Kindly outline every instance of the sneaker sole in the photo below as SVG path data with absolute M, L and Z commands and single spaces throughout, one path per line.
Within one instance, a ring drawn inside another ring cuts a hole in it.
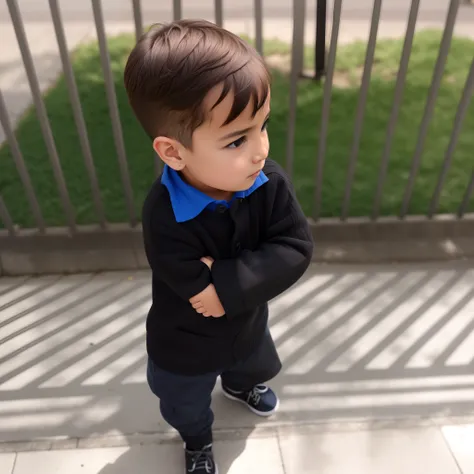
M 219 474 L 218 468 L 216 464 L 215 473 L 215 474 Z M 189 474 L 189 472 L 186 468 L 185 470 L 185 474 Z
M 216 464 L 215 473 L 215 474 L 219 474 L 218 468 Z M 185 474 L 189 474 L 189 472 L 186 468 L 185 470 Z
M 251 411 L 255 414 L 262 417 L 268 417 L 272 415 L 276 412 L 278 411 L 279 406 L 280 402 L 278 398 L 277 399 L 277 403 L 273 410 L 272 410 L 268 412 L 262 412 L 255 409 L 248 404 L 248 403 L 241 399 L 233 396 L 224 390 L 223 391 L 224 396 L 230 400 L 234 401 L 239 402 L 244 405 Z

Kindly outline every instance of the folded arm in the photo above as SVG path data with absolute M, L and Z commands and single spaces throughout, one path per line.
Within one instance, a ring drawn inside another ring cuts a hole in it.
M 255 251 L 245 250 L 236 258 L 215 261 L 212 267 L 212 279 L 227 316 L 232 317 L 271 300 L 293 285 L 305 272 L 312 258 L 313 242 L 310 228 L 307 220 L 297 200 L 290 181 L 283 176 L 276 175 L 278 182 L 273 197 L 273 202 L 269 203 L 272 210 L 265 239 Z
M 192 237 L 185 233 L 177 226 L 160 223 L 156 225 L 151 224 L 148 230 L 144 232 L 147 257 L 155 276 L 164 282 L 179 296 L 186 301 L 203 291 L 212 283 L 211 273 L 208 266 L 201 260 L 203 252 L 197 240 L 193 241 Z

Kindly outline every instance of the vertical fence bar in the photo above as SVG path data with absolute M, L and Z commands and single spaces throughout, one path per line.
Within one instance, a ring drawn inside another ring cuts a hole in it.
M 50 9 L 65 77 L 67 83 L 69 96 L 72 107 L 75 122 L 78 133 L 81 149 L 87 170 L 92 193 L 95 210 L 97 216 L 101 227 L 105 230 L 106 224 L 106 220 L 99 186 L 97 178 L 95 166 L 89 141 L 88 134 L 83 115 L 82 108 L 76 83 L 75 78 L 70 59 L 61 14 L 57 0 L 49 0 Z
M 223 0 L 215 0 L 215 20 L 216 24 L 220 27 L 223 27 Z
M 351 195 L 360 144 L 366 106 L 367 97 L 370 84 L 371 75 L 374 58 L 377 37 L 381 11 L 382 0 L 374 0 L 371 26 L 367 48 L 364 68 L 358 102 L 355 121 L 353 142 L 349 157 L 349 164 L 346 181 L 345 190 L 345 194 L 342 206 L 341 220 L 346 220 L 350 210 Z
M 6 138 L 11 150 L 12 155 L 21 180 L 26 193 L 27 199 L 37 227 L 42 234 L 46 232 L 46 228 L 43 216 L 33 187 L 30 176 L 14 133 L 13 128 L 9 119 L 5 102 L 1 90 L 0 93 L 0 123 L 5 133 Z
M 173 0 L 173 17 L 174 21 L 180 20 L 182 17 L 182 5 L 181 0 Z
M 138 42 L 142 36 L 144 32 L 143 26 L 143 22 L 141 6 L 141 0 L 132 0 L 133 2 L 134 21 L 135 25 L 135 32 L 136 42 Z M 155 168 L 155 174 L 157 178 L 160 172 L 160 168 L 158 166 L 156 153 L 154 152 L 153 157 Z
M 63 209 L 70 231 L 75 232 L 76 230 L 75 215 L 69 195 L 60 162 L 47 114 L 46 108 L 43 101 L 41 92 L 32 57 L 18 5 L 17 0 L 6 0 L 17 40 L 23 60 L 35 107 L 42 133 L 49 155 L 54 175 L 58 188 Z
M 459 103 L 449 144 L 447 148 L 442 168 L 430 205 L 428 213 L 428 217 L 432 218 L 437 211 L 438 208 L 440 195 L 444 185 L 452 160 L 464 119 L 469 107 L 470 102 L 474 87 L 474 60 L 472 60 L 471 67 L 465 85 L 462 96 Z
M 16 235 L 16 231 L 12 220 L 5 203 L 4 202 L 2 197 L 0 195 L 0 219 L 4 224 L 10 236 L 14 236 Z
M 327 0 L 316 0 L 316 27 L 315 50 L 315 79 L 320 80 L 324 76 L 325 68 L 326 46 L 326 31 L 327 9 Z
M 124 190 L 130 225 L 135 226 L 137 223 L 137 217 L 134 202 L 133 192 L 130 179 L 125 149 L 120 118 L 118 108 L 114 80 L 112 73 L 102 10 L 101 0 L 92 0 L 92 4 L 99 45 L 101 60 L 105 83 L 107 99 L 116 149 L 119 162 L 121 177 Z
M 264 55 L 263 46 L 263 9 L 262 0 L 254 0 L 255 27 L 255 41 L 256 49 L 262 56 Z M 299 1 L 295 0 L 293 1 Z
M 327 135 L 330 116 L 330 111 L 333 81 L 336 58 L 337 46 L 340 24 L 342 5 L 342 0 L 334 0 L 332 28 L 330 45 L 328 57 L 327 70 L 324 86 L 323 104 L 322 105 L 321 120 L 318 149 L 315 182 L 314 207 L 313 214 L 315 221 L 319 219 L 321 208 L 322 190 L 324 166 L 327 142 Z
M 390 156 L 392 143 L 402 101 L 405 86 L 408 67 L 412 49 L 413 41 L 420 4 L 420 0 L 413 0 L 411 6 L 407 26 L 402 54 L 396 82 L 392 109 L 387 130 L 386 137 L 377 184 L 372 213 L 372 220 L 377 219 L 379 215 L 381 202 Z
M 433 75 L 432 81 L 427 100 L 424 113 L 420 127 L 418 139 L 412 161 L 409 179 L 406 187 L 400 212 L 400 218 L 404 218 L 408 211 L 416 179 L 419 169 L 425 141 L 433 113 L 441 82 L 447 57 L 448 55 L 453 34 L 454 27 L 459 7 L 460 0 L 451 0 L 438 56 Z
M 296 121 L 297 98 L 298 82 L 299 76 L 303 66 L 304 43 L 303 28 L 305 20 L 305 6 L 306 0 L 293 0 L 293 36 L 290 80 L 289 103 L 287 140 L 286 159 L 286 171 L 291 178 L 293 174 L 294 148 Z
M 474 192 L 474 170 L 471 175 L 470 183 L 469 184 L 467 188 L 462 202 L 460 206 L 457 214 L 459 218 L 462 218 L 467 211 L 469 203 L 471 199 Z
M 141 37 L 143 34 L 143 22 L 141 6 L 141 0 L 133 0 L 133 11 L 134 17 L 135 31 L 136 41 L 138 42 Z

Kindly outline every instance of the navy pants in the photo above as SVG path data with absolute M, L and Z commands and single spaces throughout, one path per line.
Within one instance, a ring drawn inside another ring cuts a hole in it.
M 202 375 L 190 376 L 175 374 L 162 370 L 150 359 L 148 360 L 147 379 L 151 390 L 160 400 L 160 408 L 163 418 L 174 428 L 178 431 L 189 449 L 199 449 L 206 445 L 212 443 L 212 427 L 214 416 L 211 407 L 211 394 L 216 384 L 216 380 L 220 375 L 223 385 L 235 391 L 244 391 L 249 390 L 258 384 L 264 383 L 276 376 L 281 369 L 281 363 L 269 331 L 267 331 L 262 342 L 256 351 L 247 359 L 239 362 L 229 369 Z

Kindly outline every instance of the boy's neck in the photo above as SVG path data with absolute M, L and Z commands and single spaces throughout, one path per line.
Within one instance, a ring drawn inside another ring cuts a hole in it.
M 199 181 L 189 174 L 185 167 L 183 170 L 179 172 L 182 179 L 189 185 L 200 191 L 215 200 L 222 201 L 230 201 L 234 194 L 233 192 L 220 190 L 209 187 Z

